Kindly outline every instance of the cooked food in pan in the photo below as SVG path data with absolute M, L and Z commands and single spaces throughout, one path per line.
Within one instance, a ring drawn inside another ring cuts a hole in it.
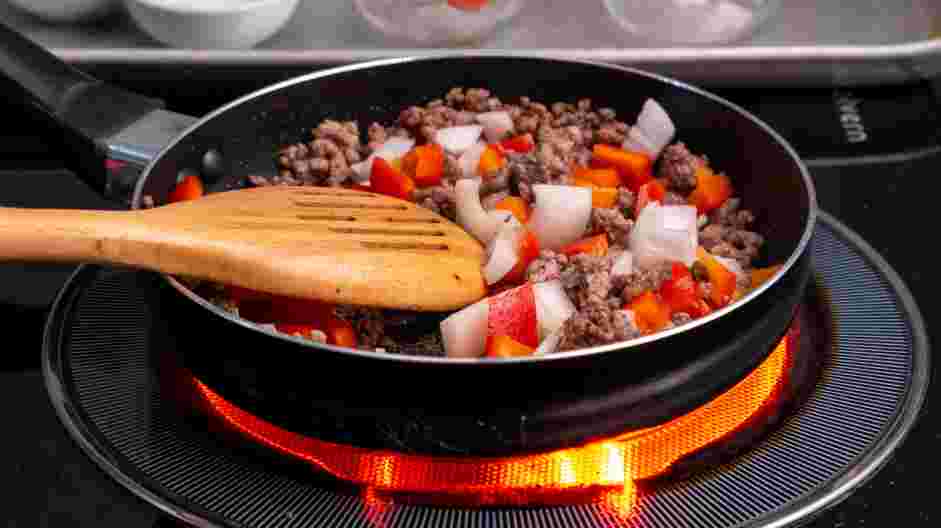
M 765 238 L 751 227 L 755 219 L 737 194 L 731 178 L 709 162 L 708 154 L 681 140 L 666 108 L 648 98 L 631 123 L 621 120 L 611 108 L 594 108 L 590 100 L 547 104 L 524 97 L 507 103 L 483 89 L 454 88 L 441 99 L 403 109 L 394 123 L 326 120 L 316 125 L 308 142 L 284 146 L 276 155 L 280 174 L 274 178 L 248 177 L 246 185 L 300 185 L 348 187 L 413 201 L 461 225 L 488 249 L 484 272 L 490 296 L 449 316 L 440 323 L 443 353 L 449 357 L 512 357 L 552 353 L 624 341 L 682 325 L 726 306 L 774 274 L 776 266 L 757 268 Z M 401 312 L 282 298 L 222 285 L 200 284 L 196 290 L 232 314 L 280 332 L 330 344 L 383 352 L 387 325 L 401 322 Z M 199 180 L 192 176 L 179 182 L 170 200 L 194 199 L 203 193 Z

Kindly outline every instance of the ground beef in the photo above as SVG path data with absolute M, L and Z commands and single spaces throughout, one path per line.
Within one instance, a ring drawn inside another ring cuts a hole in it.
M 683 142 L 678 142 L 665 148 L 662 152 L 658 176 L 666 181 L 668 190 L 674 191 L 682 195 L 687 195 L 697 186 L 696 169 L 700 164 L 706 163 L 704 159 L 691 153 Z
M 480 192 L 484 195 L 506 191 L 509 189 L 510 179 L 509 170 L 506 165 L 483 179 L 481 185 Z
M 467 110 L 478 113 L 483 112 L 500 110 L 503 106 L 499 99 L 491 96 L 491 94 L 488 90 L 480 88 L 474 88 L 466 89 L 459 87 L 451 89 L 445 97 L 445 103 L 453 108 Z
M 550 250 L 542 250 L 540 254 L 527 268 L 527 280 L 534 283 L 543 282 L 559 279 L 563 270 L 568 264 L 569 260 L 567 256 Z
M 548 108 L 544 104 L 531 101 L 529 97 L 522 97 L 518 106 L 514 105 L 508 108 L 511 117 L 514 121 L 514 127 L 517 132 L 521 134 L 530 133 L 534 134 L 545 124 L 551 126 L 553 117 Z
M 671 265 L 667 263 L 646 268 L 636 268 L 630 275 L 619 275 L 612 278 L 612 292 L 620 295 L 621 299 L 624 303 L 630 302 L 633 298 L 648 290 L 655 290 L 659 289 L 663 282 L 672 277 Z
M 313 132 L 314 139 L 309 144 L 298 143 L 281 150 L 278 157 L 278 164 L 281 171 L 279 175 L 283 178 L 291 178 L 300 183 L 311 185 L 339 186 L 352 176 L 353 171 L 349 166 L 362 160 L 358 125 L 355 121 L 340 122 L 332 120 L 325 120 Z
M 253 174 L 247 176 L 246 179 L 249 184 L 256 187 L 261 187 L 277 185 L 301 185 L 302 183 L 289 174 L 278 175 L 267 177 Z
M 680 326 L 689 322 L 693 320 L 692 316 L 685 312 L 676 312 L 671 316 L 671 321 L 674 326 Z
M 458 160 L 458 156 L 445 152 L 444 157 L 443 179 L 447 182 L 453 185 L 457 180 L 462 178 L 463 173 Z
M 534 200 L 532 192 L 532 185 L 539 183 L 549 183 L 549 176 L 545 168 L 533 153 L 522 154 L 512 153 L 508 153 L 507 158 L 507 168 L 509 175 L 510 188 L 527 202 L 532 203 Z
M 602 309 L 609 306 L 608 301 L 608 296 L 612 286 L 610 272 L 612 262 L 607 256 L 595 256 L 582 253 L 572 256 L 560 275 L 560 279 L 569 297 L 575 305 L 577 310 Z
M 729 226 L 736 229 L 745 229 L 753 223 L 755 218 L 751 211 L 745 210 L 740 210 L 741 198 L 729 198 L 718 208 L 709 214 L 709 221 L 714 224 Z
M 589 228 L 589 233 L 606 232 L 611 243 L 618 246 L 624 247 L 628 247 L 629 243 L 629 236 L 634 224 L 633 220 L 626 218 L 621 211 L 615 208 L 596 208 L 592 210 Z
M 558 351 L 572 350 L 586 347 L 597 346 L 638 337 L 640 333 L 630 313 L 624 310 L 614 309 L 606 307 L 598 309 L 593 308 L 578 312 L 566 321 L 563 326 Z
M 335 313 L 340 317 L 349 322 L 353 327 L 358 338 L 357 348 L 371 350 L 376 348 L 382 341 L 385 335 L 384 316 L 381 310 L 372 308 L 351 306 L 344 306 L 335 307 Z
M 445 181 L 442 185 L 416 189 L 414 199 L 417 204 L 443 216 L 453 221 L 456 221 L 456 200 L 454 187 Z
M 433 141 L 436 131 L 443 128 L 473 123 L 475 119 L 475 115 L 438 103 L 440 104 L 430 104 L 425 108 L 417 106 L 408 107 L 399 114 L 398 124 L 423 141 L 429 142 Z
M 567 183 L 569 173 L 576 160 L 584 159 L 586 155 L 580 154 L 588 151 L 578 127 L 555 128 L 544 126 L 537 131 L 537 150 L 536 157 L 549 181 L 544 183 L 562 184 Z
M 671 191 L 667 191 L 664 196 L 662 200 L 662 205 L 688 205 L 688 200 L 681 195 L 675 192 Z

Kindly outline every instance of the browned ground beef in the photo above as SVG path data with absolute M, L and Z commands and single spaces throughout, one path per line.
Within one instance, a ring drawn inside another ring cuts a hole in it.
M 342 185 L 349 182 L 352 164 L 364 159 L 392 136 L 414 137 L 419 144 L 433 140 L 436 131 L 445 127 L 475 123 L 477 113 L 501 110 L 508 112 L 515 126 L 509 135 L 530 134 L 537 147 L 530 153 L 506 152 L 507 166 L 484 179 L 481 190 L 482 205 L 488 210 L 506 196 L 518 196 L 533 204 L 533 184 L 567 184 L 572 165 L 588 166 L 594 144 L 621 145 L 629 128 L 611 108 L 594 108 L 591 100 L 544 103 L 525 97 L 513 102 L 503 102 L 484 89 L 457 87 L 444 94 L 442 98 L 403 109 L 392 123 L 372 123 L 363 131 L 358 123 L 327 120 L 316 126 L 309 141 L 286 146 L 277 156 L 279 175 L 268 177 L 250 176 L 248 180 L 251 185 Z M 540 282 L 559 279 L 578 311 L 563 325 L 560 350 L 600 345 L 636 337 L 640 333 L 624 305 L 645 291 L 656 291 L 672 274 L 667 263 L 647 269 L 635 267 L 631 274 L 614 276 L 610 270 L 617 249 L 627 247 L 635 213 L 636 194 L 621 186 L 615 208 L 593 210 L 586 234 L 607 233 L 612 250 L 610 256 L 598 257 L 581 254 L 571 257 L 545 249 L 526 271 L 527 281 Z M 713 254 L 737 259 L 747 271 L 758 256 L 765 239 L 751 229 L 756 219 L 750 211 L 742 209 L 740 198 L 730 198 L 718 209 L 700 219 L 700 245 Z M 656 179 L 667 189 L 663 204 L 684 204 L 697 184 L 696 171 L 700 165 L 710 165 L 705 155 L 692 152 L 682 141 L 666 146 L 657 164 Z M 452 220 L 456 217 L 454 183 L 462 177 L 457 156 L 446 152 L 441 185 L 415 189 L 415 202 Z M 340 307 L 337 313 L 351 321 L 360 337 L 360 348 L 380 347 L 385 333 L 382 311 Z M 678 326 L 693 320 L 689 313 L 675 313 L 670 324 Z M 708 294 L 708 281 L 701 284 Z

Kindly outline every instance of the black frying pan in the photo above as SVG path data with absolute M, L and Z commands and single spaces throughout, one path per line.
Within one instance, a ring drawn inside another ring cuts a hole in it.
M 160 110 L 161 103 L 90 79 L 7 28 L 0 28 L 0 62 L 8 89 L 34 108 L 36 117 L 69 145 L 70 161 L 77 174 L 103 193 L 114 195 L 133 189 L 129 202 L 136 209 L 146 194 L 162 204 L 181 173 L 199 171 L 212 193 L 240 186 L 248 174 L 275 175 L 275 153 L 281 146 L 309 139 L 309 131 L 325 118 L 391 122 L 403 107 L 441 97 L 453 86 L 485 87 L 506 101 L 524 95 L 543 102 L 570 101 L 589 96 L 597 105 L 614 107 L 621 116 L 635 116 L 647 97 L 655 98 L 671 113 L 680 138 L 730 176 L 768 241 L 767 262 L 785 264 L 766 284 L 733 304 L 691 324 L 634 341 L 540 357 L 500 360 L 464 360 L 366 352 L 319 345 L 254 327 L 211 305 L 171 277 L 165 277 L 170 332 L 187 368 L 222 395 L 261 416 L 296 431 L 350 444 L 428 453 L 497 454 L 562 447 L 633 428 L 658 424 L 705 403 L 755 368 L 788 328 L 810 273 L 806 249 L 817 217 L 813 183 L 791 147 L 767 125 L 723 99 L 682 83 L 637 70 L 593 63 L 525 57 L 469 54 L 381 61 L 312 73 L 252 93 L 197 120 Z M 104 168 L 106 157 L 144 166 L 137 182 L 115 181 Z M 412 336 L 432 328 L 410 328 Z

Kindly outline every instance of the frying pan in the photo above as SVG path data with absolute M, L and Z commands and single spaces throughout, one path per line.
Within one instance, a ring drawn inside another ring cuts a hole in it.
M 453 86 L 484 87 L 505 101 L 524 95 L 548 103 L 587 97 L 629 119 L 636 115 L 645 99 L 652 96 L 666 108 L 677 125 L 678 137 L 728 175 L 768 241 L 763 264 L 784 264 L 770 280 L 735 303 L 693 323 L 633 341 L 545 356 L 498 360 L 461 360 L 406 354 L 366 352 L 321 345 L 258 328 L 212 305 L 172 277 L 162 276 L 166 335 L 154 336 L 168 350 L 175 350 L 188 371 L 232 402 L 292 431 L 353 445 L 431 454 L 496 455 L 565 447 L 631 429 L 659 424 L 706 403 L 755 368 L 787 331 L 811 273 L 807 246 L 815 224 L 817 207 L 813 183 L 792 148 L 771 128 L 734 104 L 687 84 L 635 69 L 588 62 L 481 53 L 440 55 L 370 62 L 311 73 L 258 90 L 197 119 L 165 111 L 162 103 L 92 79 L 6 27 L 0 27 L 0 64 L 8 94 L 18 96 L 67 147 L 71 168 L 91 186 L 110 197 L 128 196 L 130 206 L 138 209 L 145 194 L 162 204 L 182 173 L 200 173 L 211 193 L 239 187 L 247 175 L 276 175 L 275 154 L 282 145 L 309 140 L 310 130 L 324 119 L 392 122 L 403 107 L 441 97 Z M 418 319 L 398 335 L 403 352 L 422 346 L 437 330 L 437 320 Z M 105 170 L 106 158 L 141 167 L 138 179 L 122 180 Z

